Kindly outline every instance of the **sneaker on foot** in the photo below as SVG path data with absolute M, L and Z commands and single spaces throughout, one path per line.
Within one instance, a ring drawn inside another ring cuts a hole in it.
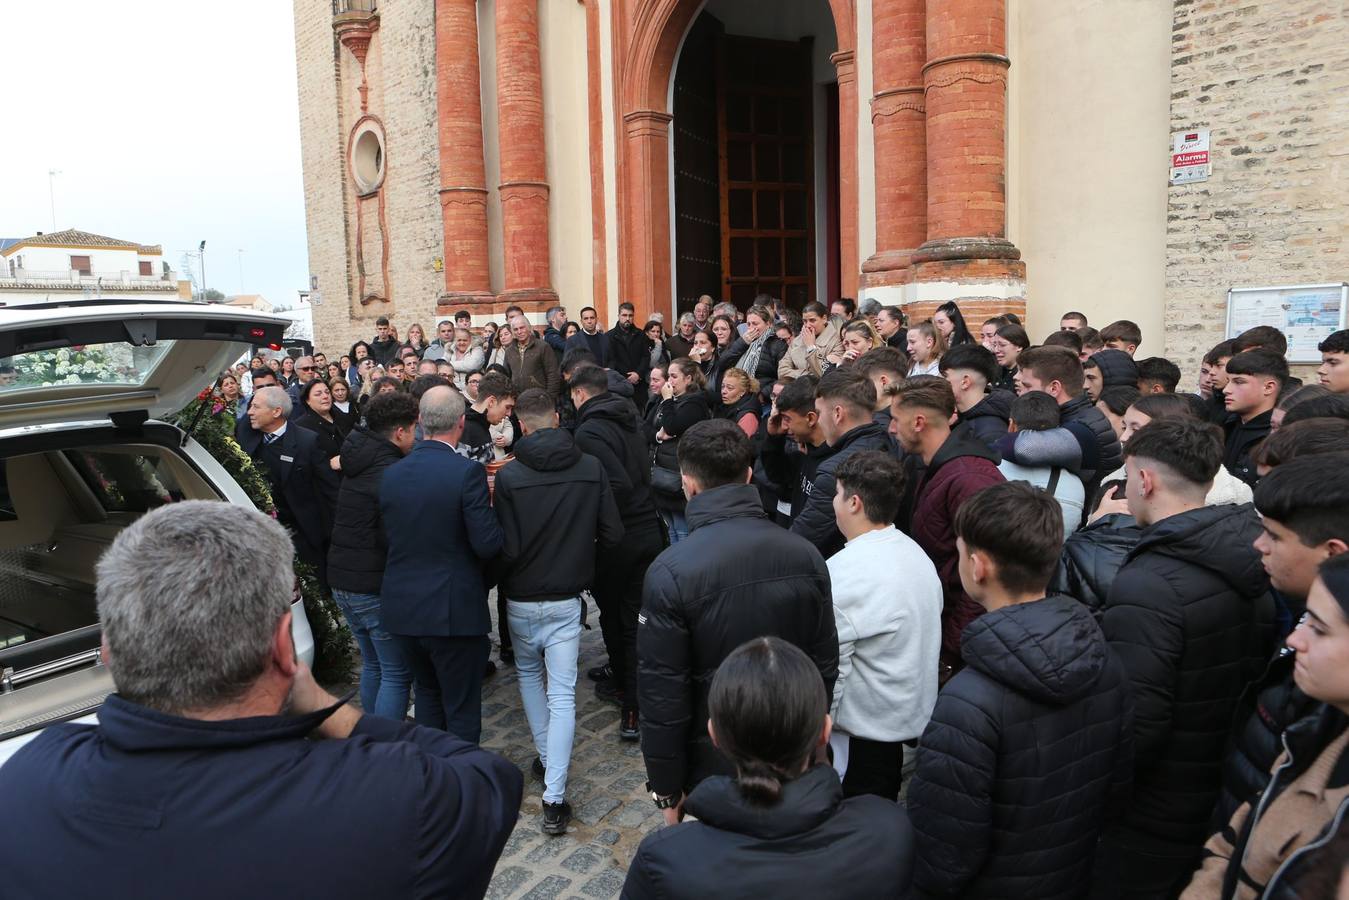
M 638 713 L 634 710 L 624 712 L 620 720 L 619 731 L 620 739 L 626 741 L 636 741 L 640 739 L 640 733 Z
M 587 676 L 590 680 L 598 682 L 613 680 L 613 671 L 611 665 L 607 663 L 600 666 L 590 668 L 587 672 Z
M 623 701 L 623 690 L 613 680 L 597 682 L 595 686 L 595 693 L 597 697 L 603 701 L 621 705 Z
M 531 771 L 534 777 L 541 781 L 545 780 L 546 767 L 539 757 L 536 757 L 531 766 Z
M 558 803 L 543 802 L 543 814 L 542 831 L 547 834 L 554 835 L 561 835 L 565 833 L 572 815 L 572 808 L 565 800 Z

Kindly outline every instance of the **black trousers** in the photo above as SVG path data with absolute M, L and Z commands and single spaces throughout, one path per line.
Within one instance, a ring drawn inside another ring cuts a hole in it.
M 445 637 L 394 635 L 408 660 L 417 690 L 416 723 L 447 731 L 463 740 L 477 744 L 481 734 L 481 691 L 483 676 L 490 650 L 490 640 L 486 635 Z
M 1201 846 L 1180 846 L 1141 834 L 1126 827 L 1118 825 L 1106 831 L 1097 847 L 1090 897 L 1095 900 L 1170 900 L 1180 895 L 1188 884 L 1194 871 L 1200 863 Z
M 641 608 L 643 583 L 648 566 L 665 547 L 666 539 L 658 519 L 653 519 L 650 527 L 628 532 L 620 550 L 605 555 L 597 567 L 596 584 L 593 592 L 600 612 L 600 628 L 612 668 L 623 690 L 623 707 L 625 712 L 637 710 L 636 672 L 637 668 L 636 645 L 637 619 Z
M 842 783 L 844 797 L 850 797 L 872 794 L 897 802 L 903 779 L 903 742 L 884 742 L 849 736 L 847 768 Z

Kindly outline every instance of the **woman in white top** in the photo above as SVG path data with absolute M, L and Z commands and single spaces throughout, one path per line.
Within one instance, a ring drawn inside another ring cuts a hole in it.
M 472 333 L 467 329 L 457 327 L 454 331 L 454 341 L 453 348 L 447 358 L 455 373 L 454 378 L 456 385 L 462 393 L 465 388 L 466 380 L 469 375 L 484 369 L 484 353 L 482 349 L 474 345 Z
M 939 361 L 946 348 L 945 339 L 940 331 L 929 318 L 910 328 L 907 335 L 908 351 L 912 362 L 908 373 L 909 377 L 920 375 L 940 375 Z

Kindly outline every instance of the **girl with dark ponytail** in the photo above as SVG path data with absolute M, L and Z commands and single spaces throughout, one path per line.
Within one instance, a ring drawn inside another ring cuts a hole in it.
M 913 859 L 913 834 L 905 811 L 897 804 L 870 794 L 844 800 L 839 776 L 830 765 L 815 762 L 830 733 L 829 700 L 817 665 L 801 649 L 776 637 L 758 637 L 738 647 L 719 666 L 709 693 L 709 735 L 737 774 L 705 778 L 686 799 L 684 809 L 696 819 L 654 832 L 643 841 L 631 865 L 622 894 L 626 898 L 703 898 L 711 896 L 847 896 L 851 898 L 895 897 L 908 895 Z

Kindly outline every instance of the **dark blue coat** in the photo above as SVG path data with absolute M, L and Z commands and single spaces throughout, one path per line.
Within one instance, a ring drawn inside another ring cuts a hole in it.
M 522 773 L 505 759 L 440 731 L 368 715 L 362 717 L 348 740 L 308 740 L 306 736 L 331 712 L 212 721 L 190 720 L 158 712 L 112 695 L 100 710 L 98 726 L 70 723 L 49 728 L 0 769 L 0 807 L 22 817 L 22 827 L 8 829 L 0 847 L 3 896 L 30 899 L 98 896 L 106 900 L 160 898 L 325 897 L 483 897 L 496 861 L 517 820 L 522 791 Z
M 502 549 L 502 533 L 490 503 L 484 466 L 458 455 L 452 447 L 438 440 L 424 440 L 409 455 L 387 468 L 381 481 L 379 499 L 388 549 L 380 596 L 384 628 L 392 634 L 442 637 L 485 635 L 491 630 L 483 565 Z

